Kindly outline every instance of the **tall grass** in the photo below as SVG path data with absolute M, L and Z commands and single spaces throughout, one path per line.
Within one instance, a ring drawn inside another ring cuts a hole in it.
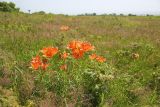
M 29 106 L 41 107 L 66 106 L 70 107 L 75 106 L 87 106 L 119 107 L 146 106 L 153 107 L 158 107 L 160 104 L 160 32 L 160 17 L 156 16 L 151 16 L 147 17 L 143 16 L 93 16 L 71 16 L 44 14 L 45 15 L 35 14 L 11 13 L 5 13 L 1 12 L 0 15 L 0 106 L 5 107 L 11 107 L 22 106 L 31 107 Z M 96 47 L 96 53 L 103 56 L 107 59 L 105 64 L 100 64 L 89 60 L 87 56 L 80 60 L 71 60 L 68 64 L 73 69 L 70 69 L 66 72 L 55 67 L 54 64 L 57 64 L 58 59 L 55 59 L 52 63 L 53 66 L 47 72 L 35 71 L 29 68 L 32 57 L 36 56 L 40 49 L 50 46 L 58 46 L 63 50 L 70 41 L 75 40 L 88 41 Z M 61 25 L 66 25 L 70 27 L 70 30 L 64 32 L 60 30 Z M 138 57 L 134 56 L 138 53 Z M 57 70 L 57 73 L 53 70 Z

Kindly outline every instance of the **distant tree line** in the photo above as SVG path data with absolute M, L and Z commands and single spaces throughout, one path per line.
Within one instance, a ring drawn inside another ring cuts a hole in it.
M 19 8 L 16 8 L 14 3 L 12 2 L 0 2 L 0 11 L 7 12 L 19 12 Z
M 40 12 L 35 12 L 32 14 L 42 14 L 42 15 L 47 13 L 43 12 L 45 11 L 38 11 Z
M 139 15 L 133 14 L 132 13 L 126 14 L 121 14 L 123 13 L 119 14 L 114 13 L 108 14 L 106 13 L 97 15 L 96 13 L 87 13 L 83 14 L 76 15 L 78 16 L 139 16 Z M 153 16 L 155 15 L 145 14 L 144 15 L 140 15 L 141 16 Z
M 94 13 L 87 13 L 83 14 L 79 14 L 78 16 L 96 16 L 98 14 Z

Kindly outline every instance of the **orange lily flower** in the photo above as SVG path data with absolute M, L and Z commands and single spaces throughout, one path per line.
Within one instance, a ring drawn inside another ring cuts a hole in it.
M 95 54 L 91 54 L 93 55 L 89 55 L 89 58 L 92 60 L 96 59 L 97 55 Z
M 74 49 L 81 48 L 81 46 L 82 42 L 80 41 L 75 40 L 71 41 L 68 45 L 68 48 L 73 50 Z
M 97 56 L 96 61 L 97 59 L 97 61 L 102 63 L 106 61 L 106 58 L 105 58 L 101 56 Z
M 74 49 L 73 51 L 72 49 L 72 54 L 75 59 L 79 59 L 80 58 L 83 56 L 84 52 L 82 49 Z
M 93 47 L 90 43 L 86 42 L 83 42 L 82 44 L 82 48 L 85 52 L 89 51 L 94 50 L 94 45 Z
M 31 65 L 31 67 L 35 70 L 37 70 L 41 65 L 41 61 L 40 56 L 35 56 L 37 57 L 32 58 Z
M 90 51 L 94 49 L 94 45 L 93 47 L 90 43 L 86 42 L 83 42 L 75 40 L 72 41 L 68 44 L 68 48 L 72 50 L 72 54 L 75 59 L 81 58 L 83 56 L 84 52 Z
M 56 53 L 57 55 L 58 49 L 59 48 L 50 47 L 46 47 L 48 48 L 44 48 L 40 51 L 42 52 L 44 57 L 46 57 L 50 58 L 54 56 Z

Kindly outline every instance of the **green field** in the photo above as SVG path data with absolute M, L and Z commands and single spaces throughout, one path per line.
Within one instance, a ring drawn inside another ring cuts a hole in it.
M 160 107 L 160 16 L 71 16 L 47 14 L 32 14 L 0 12 L 0 107 L 68 107 L 136 107 Z M 96 47 L 96 54 L 106 57 L 106 63 L 101 63 L 93 62 L 88 59 L 87 53 L 83 58 L 76 60 L 72 58 L 68 59 L 66 63 L 70 66 L 67 71 L 60 70 L 56 67 L 63 63 L 57 54 L 53 59 L 52 64 L 46 71 L 34 70 L 30 68 L 30 63 L 32 59 L 42 48 L 50 46 L 57 47 L 62 50 L 64 50 L 67 44 L 73 40 L 87 41 Z M 63 24 L 71 28 L 67 31 L 61 31 L 60 28 Z M 107 80 L 101 79 L 101 75 L 107 76 Z M 137 53 L 138 57 L 133 56 Z

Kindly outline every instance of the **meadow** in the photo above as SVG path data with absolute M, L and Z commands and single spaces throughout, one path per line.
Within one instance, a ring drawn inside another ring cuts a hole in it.
M 0 107 L 159 107 L 160 105 L 160 16 L 72 16 L 48 14 L 34 14 L 14 13 L 0 12 Z M 87 46 L 86 51 L 81 52 L 79 44 L 86 44 L 83 46 Z M 50 50 L 55 50 L 48 55 L 46 50 Z M 42 57 L 43 66 L 40 68 L 41 59 Z M 76 45 L 75 49 L 73 49 L 73 44 Z M 77 54 L 77 49 L 79 49 Z

